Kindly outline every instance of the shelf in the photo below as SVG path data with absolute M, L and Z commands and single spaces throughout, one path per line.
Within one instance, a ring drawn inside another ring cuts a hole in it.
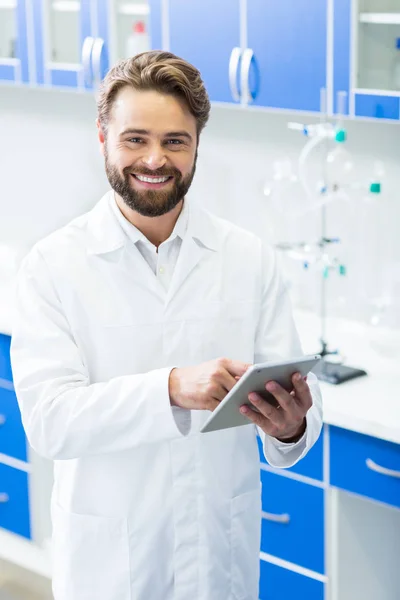
M 400 13 L 392 13 L 386 12 L 378 13 L 366 12 L 364 13 L 360 13 L 359 19 L 361 23 L 377 24 L 396 25 L 400 25 Z
M 149 5 L 144 3 L 140 4 L 125 3 L 119 5 L 118 9 L 118 13 L 122 15 L 137 16 L 145 16 L 149 15 L 150 11 Z

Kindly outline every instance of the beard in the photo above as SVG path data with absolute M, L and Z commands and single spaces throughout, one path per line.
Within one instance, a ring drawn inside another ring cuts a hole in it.
M 121 175 L 116 166 L 111 163 L 108 154 L 107 149 L 105 149 L 105 168 L 107 177 L 111 187 L 124 201 L 127 206 L 141 215 L 147 217 L 159 217 L 173 210 L 186 195 L 192 183 L 196 169 L 197 155 L 197 150 L 195 157 L 193 166 L 191 171 L 186 177 L 182 177 L 181 171 L 173 167 L 164 167 L 157 170 L 149 170 L 142 166 L 137 168 L 133 166 L 125 167 Z M 147 190 L 139 191 L 134 189 L 132 185 L 132 172 L 139 175 L 158 177 L 173 177 L 173 187 L 167 191 L 161 190 Z

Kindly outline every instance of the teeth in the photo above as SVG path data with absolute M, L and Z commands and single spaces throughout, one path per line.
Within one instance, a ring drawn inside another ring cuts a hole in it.
M 154 183 L 162 183 L 168 180 L 169 177 L 159 177 L 159 178 L 140 176 L 142 175 L 136 175 L 136 176 L 139 180 L 143 182 Z

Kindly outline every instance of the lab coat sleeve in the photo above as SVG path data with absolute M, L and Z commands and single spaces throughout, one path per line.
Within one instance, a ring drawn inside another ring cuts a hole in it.
M 254 359 L 256 363 L 297 357 L 303 355 L 300 341 L 294 322 L 289 294 L 283 281 L 275 251 L 269 247 L 262 247 L 262 295 L 260 319 L 257 331 Z M 307 425 L 305 434 L 296 444 L 286 444 L 265 434 L 261 429 L 257 428 L 263 444 L 265 458 L 271 466 L 285 468 L 292 466 L 302 458 L 316 442 L 320 434 L 322 425 L 322 400 L 317 378 L 314 374 L 310 373 L 308 381 L 312 396 L 313 404 L 306 416 Z
M 105 382 L 90 384 L 88 372 L 84 364 L 45 261 L 36 246 L 22 263 L 17 282 L 15 319 L 13 323 L 11 353 L 14 384 L 27 437 L 32 447 L 43 457 L 58 460 L 79 458 L 90 455 L 121 451 L 144 444 L 163 442 L 182 437 L 171 410 L 169 394 L 169 375 L 172 367 L 148 372 L 117 377 Z

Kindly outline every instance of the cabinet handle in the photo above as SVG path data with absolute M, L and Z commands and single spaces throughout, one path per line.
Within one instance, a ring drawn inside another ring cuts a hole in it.
M 1 414 L 0 415 L 0 426 L 4 425 L 6 421 L 6 419 L 5 415 Z
M 92 56 L 92 65 L 95 83 L 100 83 L 102 79 L 101 64 L 101 59 L 105 45 L 105 41 L 101 38 L 96 38 L 93 43 Z
M 242 63 L 241 70 L 241 88 L 244 101 L 248 103 L 254 100 L 253 95 L 250 90 L 249 81 L 250 68 L 254 57 L 254 53 L 252 49 L 246 48 L 243 53 Z
M 240 101 L 240 95 L 237 84 L 237 72 L 242 51 L 240 47 L 234 47 L 231 53 L 229 64 L 229 80 L 231 95 L 235 101 Z
M 93 77 L 91 69 L 91 54 L 94 41 L 94 38 L 89 36 L 85 38 L 82 46 L 81 61 L 83 69 L 85 84 L 91 84 Z
M 381 466 L 374 462 L 370 458 L 366 459 L 366 466 L 371 470 L 380 474 L 385 475 L 391 477 L 400 479 L 400 471 L 392 470 Z
M 290 515 L 286 513 L 282 514 L 277 514 L 265 512 L 263 510 L 262 515 L 262 517 L 269 521 L 282 524 L 288 524 L 290 521 Z
M 0 504 L 4 504 L 8 502 L 9 501 L 9 497 L 8 494 L 4 493 L 0 493 Z

